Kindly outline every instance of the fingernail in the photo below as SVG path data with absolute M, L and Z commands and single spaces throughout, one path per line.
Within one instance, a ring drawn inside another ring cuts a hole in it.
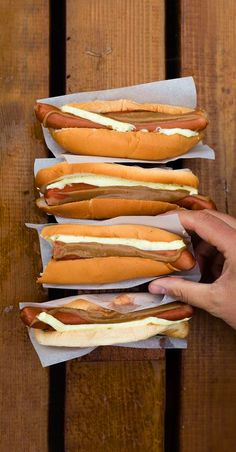
M 167 294 L 167 289 L 159 285 L 153 284 L 151 284 L 150 283 L 149 288 L 152 293 L 159 294 Z

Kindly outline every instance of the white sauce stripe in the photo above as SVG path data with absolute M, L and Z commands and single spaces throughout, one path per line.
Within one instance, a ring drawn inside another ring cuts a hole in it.
M 103 116 L 96 113 L 94 113 L 68 105 L 65 105 L 61 107 L 61 111 L 68 113 L 70 113 L 74 115 L 91 121 L 95 123 L 110 127 L 114 130 L 121 132 L 126 132 L 131 131 L 135 129 L 135 126 L 132 124 L 121 122 L 108 117 Z
M 189 194 L 198 194 L 198 190 L 195 188 L 187 185 L 171 184 L 160 183 L 152 182 L 147 182 L 116 177 L 104 175 L 99 175 L 92 173 L 80 173 L 66 176 L 61 178 L 52 183 L 47 185 L 47 189 L 63 189 L 67 185 L 82 183 L 96 186 L 97 187 L 135 187 L 140 186 L 155 189 L 168 190 L 172 191 L 177 190 L 185 190 L 189 192 Z
M 198 136 L 199 134 L 198 132 L 190 130 L 191 129 L 186 129 L 176 128 L 168 129 L 160 128 L 161 127 L 157 128 L 156 132 L 159 133 L 169 136 L 177 134 L 182 135 L 189 138 L 190 137 Z
M 69 105 L 65 105 L 60 107 L 62 112 L 69 113 L 74 115 L 91 121 L 95 123 L 109 127 L 119 132 L 127 132 L 135 130 L 135 126 L 132 124 L 115 120 L 111 118 L 95 113 L 75 107 Z M 170 136 L 176 134 L 182 135 L 186 137 L 190 137 L 197 136 L 198 132 L 188 129 L 174 128 L 170 129 L 166 129 L 159 127 L 156 130 L 157 133 L 161 133 Z
M 106 237 L 80 236 L 74 235 L 58 234 L 45 237 L 47 241 L 57 241 L 65 243 L 98 243 L 106 245 L 116 245 L 131 246 L 141 250 L 151 251 L 168 250 L 177 250 L 185 247 L 184 240 L 178 240 L 167 242 L 157 242 L 145 240 L 141 240 L 132 238 L 126 238 Z
M 132 321 L 128 322 L 107 324 L 94 324 L 66 325 L 61 322 L 45 312 L 42 312 L 35 317 L 39 320 L 47 324 L 59 332 L 74 331 L 79 331 L 100 330 L 120 330 L 124 328 L 130 327 L 150 325 L 157 325 L 170 326 L 182 322 L 189 320 L 189 318 L 181 319 L 183 320 L 171 321 L 154 317 L 149 317 L 145 319 Z

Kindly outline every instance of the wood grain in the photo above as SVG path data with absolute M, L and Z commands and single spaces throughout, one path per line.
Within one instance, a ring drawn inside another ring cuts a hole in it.
M 209 112 L 210 122 L 206 136 L 206 142 L 216 150 L 216 162 L 200 160 L 185 163 L 196 171 L 201 181 L 202 192 L 208 193 L 216 200 L 218 209 L 236 215 L 235 151 L 236 147 L 235 119 L 236 109 L 236 30 L 235 23 L 236 3 L 232 0 L 187 1 L 181 0 L 181 41 L 182 75 L 194 75 L 197 87 L 199 104 Z M 235 449 L 236 435 L 235 425 L 236 413 L 236 333 L 222 322 L 199 312 L 193 323 L 188 350 L 183 352 L 181 405 L 180 420 L 180 452 L 227 452 Z
M 65 438 L 67 451 L 82 450 L 115 451 L 144 451 L 148 450 L 158 452 L 163 450 L 164 376 L 164 359 L 143 362 L 147 357 L 155 359 L 160 357 L 160 351 L 126 350 L 125 357 L 122 349 L 109 347 L 95 351 L 95 360 L 101 362 L 86 362 L 72 361 L 67 364 L 66 379 L 66 427 Z M 67 92 L 97 90 L 148 82 L 164 78 L 165 74 L 164 55 L 164 0 L 81 0 L 77 2 L 69 0 L 67 4 Z M 93 356 L 84 358 L 94 360 Z
M 82 357 L 79 361 L 88 361 L 92 362 L 107 361 L 136 361 L 140 360 L 145 361 L 160 359 L 165 357 L 164 349 L 148 349 L 142 350 L 135 348 L 121 347 L 109 346 L 104 347 L 99 347 L 97 348 L 89 354 Z
M 74 360 L 69 363 L 68 367 L 69 377 L 67 383 L 66 418 L 66 452 L 73 452 L 77 450 L 86 451 L 108 452 L 113 451 L 119 452 L 128 451 L 142 452 L 146 451 L 158 452 L 163 450 L 163 414 L 165 377 L 164 360 L 143 362 L 128 362 L 84 363 L 80 365 Z
M 165 71 L 164 64 L 165 47 L 164 24 L 164 0 L 80 0 L 76 2 L 67 0 L 67 91 L 70 92 L 94 90 L 125 86 L 153 81 L 164 78 Z
M 0 351 L 1 357 L 0 380 L 0 408 L 1 414 L 0 437 L 0 451 L 11 451 L 37 452 L 47 450 L 48 372 L 42 368 L 28 339 L 25 329 L 19 320 L 18 302 L 23 301 L 39 301 L 45 299 L 45 294 L 36 284 L 35 280 L 41 266 L 37 238 L 23 226 L 26 221 L 37 222 L 41 220 L 34 207 L 33 170 L 34 158 L 47 155 L 35 125 L 33 106 L 35 99 L 48 94 L 48 3 L 43 0 L 37 2 L 25 1 L 2 0 L 1 5 L 0 25 L 1 29 L 1 49 L 0 82 L 1 103 L 0 110 L 1 132 L 1 157 L 0 180 L 1 206 L 0 210 L 1 220 L 0 244 L 1 250 L 1 300 L 0 323 Z M 35 132 L 39 139 L 35 141 Z

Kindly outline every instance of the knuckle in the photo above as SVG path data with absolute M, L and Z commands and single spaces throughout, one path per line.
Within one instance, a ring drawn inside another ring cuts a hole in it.
M 197 221 L 201 223 L 203 223 L 207 222 L 212 219 L 212 214 L 211 216 L 210 210 L 206 209 L 204 209 L 195 212 L 195 221 Z
M 217 317 L 221 309 L 223 300 L 224 300 L 224 292 L 221 287 L 221 286 L 216 283 L 212 283 L 214 284 L 209 284 L 208 298 L 207 302 L 209 307 L 209 312 Z
M 179 300 L 184 302 L 190 304 L 190 297 L 189 295 L 183 287 L 179 286 L 177 288 L 176 286 L 172 292 L 172 296 L 173 295 L 179 299 Z

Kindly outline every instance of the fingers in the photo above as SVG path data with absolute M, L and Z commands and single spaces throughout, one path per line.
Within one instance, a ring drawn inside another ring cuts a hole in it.
M 215 215 L 212 215 L 211 211 L 205 210 L 200 211 L 182 211 L 178 212 L 179 218 L 182 225 L 187 229 L 195 232 L 203 239 L 207 242 L 216 247 L 221 252 L 226 256 L 230 251 L 236 239 L 236 230 L 231 226 Z
M 188 281 L 181 278 L 173 277 L 166 278 L 159 278 L 158 280 L 152 281 L 149 285 L 149 291 L 154 294 L 167 294 L 179 300 L 210 312 L 212 307 L 213 294 L 212 285 L 210 284 L 205 284 Z
M 209 210 L 208 213 L 223 221 L 230 226 L 235 229 L 236 229 L 236 218 L 233 217 L 225 213 L 220 212 L 212 210 Z

